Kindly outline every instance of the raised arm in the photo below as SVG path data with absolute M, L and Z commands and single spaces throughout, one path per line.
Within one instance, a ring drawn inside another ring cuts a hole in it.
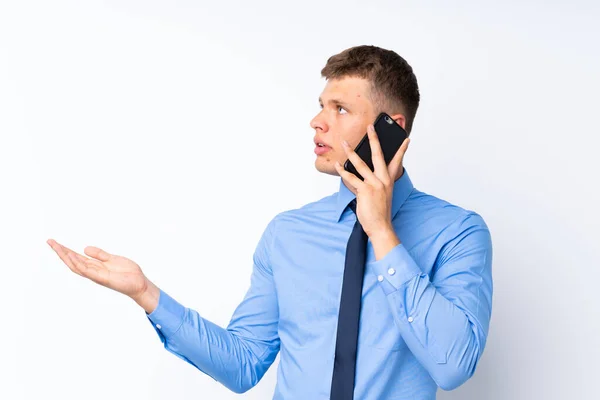
M 489 230 L 479 215 L 472 213 L 456 222 L 459 233 L 443 247 L 437 261 L 432 279 L 421 270 L 403 244 L 398 244 L 381 259 L 376 262 L 374 270 L 377 275 L 382 277 L 381 287 L 386 295 L 395 320 L 396 326 L 411 351 L 442 389 L 450 390 L 459 386 L 472 376 L 484 349 L 489 328 L 492 306 L 492 245 Z
M 108 253 L 95 247 L 86 247 L 85 252 L 89 258 L 79 254 L 52 240 L 47 242 L 72 271 L 97 283 L 129 296 L 146 311 L 146 315 L 159 336 L 166 349 L 197 368 L 236 393 L 245 392 L 257 384 L 274 360 L 279 349 L 277 302 L 269 256 L 273 233 L 273 219 L 262 234 L 253 256 L 254 264 L 249 288 L 244 299 L 236 309 L 227 328 L 223 328 L 203 318 L 195 311 L 182 305 L 147 279 L 137 264 L 126 258 Z

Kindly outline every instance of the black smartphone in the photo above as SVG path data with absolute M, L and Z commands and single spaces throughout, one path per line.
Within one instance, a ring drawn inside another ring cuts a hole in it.
M 403 142 L 408 136 L 407 132 L 386 113 L 381 113 L 376 119 L 373 125 L 381 146 L 386 165 L 391 161 Z M 374 172 L 371 150 L 368 135 L 366 133 L 354 150 L 359 156 L 369 167 Z M 348 158 L 344 164 L 345 170 L 354 174 L 360 179 L 364 181 L 364 179 L 358 172 Z

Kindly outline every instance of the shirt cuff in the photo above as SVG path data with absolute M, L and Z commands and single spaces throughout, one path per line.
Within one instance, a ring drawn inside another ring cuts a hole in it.
M 153 312 L 149 314 L 145 313 L 163 343 L 164 343 L 167 338 L 175 334 L 183 324 L 186 308 L 170 296 L 164 291 L 160 290 L 159 301 L 157 306 Z
M 391 250 L 381 259 L 373 263 L 371 270 L 375 275 L 385 294 L 387 295 L 397 290 L 403 285 L 411 279 L 422 274 L 422 272 L 402 243 L 400 243 Z

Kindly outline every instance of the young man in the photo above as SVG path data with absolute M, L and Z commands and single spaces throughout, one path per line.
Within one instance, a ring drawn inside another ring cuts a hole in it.
M 410 134 L 419 101 L 418 85 L 411 67 L 395 52 L 372 46 L 358 46 L 331 57 L 321 73 L 328 80 L 319 99 L 322 109 L 310 123 L 315 132 L 316 167 L 320 172 L 341 177 L 339 191 L 301 208 L 280 213 L 269 222 L 256 248 L 250 287 L 225 330 L 182 305 L 147 279 L 135 262 L 94 247 L 85 247 L 87 258 L 51 240 L 47 241 L 73 272 L 132 297 L 145 311 L 166 349 L 236 392 L 243 393 L 257 384 L 280 351 L 274 400 L 361 399 L 435 399 L 437 388 L 452 390 L 472 376 L 484 349 L 489 327 L 492 303 L 492 247 L 489 229 L 479 215 L 415 189 L 402 162 L 409 140 L 405 141 L 391 162 L 386 166 L 372 122 L 384 110 Z M 368 130 L 375 168 L 372 172 L 352 150 Z M 340 167 L 347 158 L 356 166 L 364 181 Z

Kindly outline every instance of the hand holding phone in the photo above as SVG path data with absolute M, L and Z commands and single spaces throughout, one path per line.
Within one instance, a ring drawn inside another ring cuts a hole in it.
M 404 141 L 408 136 L 407 132 L 386 113 L 381 113 L 376 119 L 373 125 L 381 146 L 386 165 L 388 165 Z M 374 172 L 371 149 L 367 132 L 354 150 L 359 156 L 369 167 Z M 354 174 L 360 179 L 364 181 L 364 179 L 358 172 L 348 158 L 344 164 L 345 170 Z

